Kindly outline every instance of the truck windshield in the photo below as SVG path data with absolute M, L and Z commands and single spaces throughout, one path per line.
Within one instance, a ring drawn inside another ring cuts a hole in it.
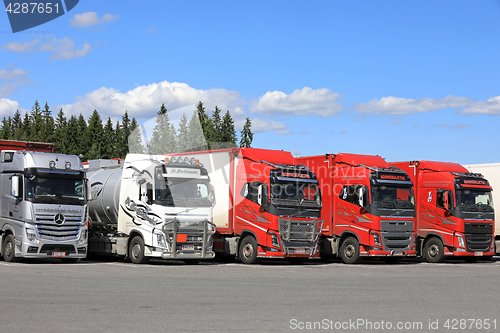
M 492 198 L 491 191 L 487 191 L 479 189 L 456 189 L 456 199 L 457 207 L 462 209 L 466 211 L 476 211 L 493 212 L 493 202 Z
M 66 178 L 45 177 L 35 176 L 30 178 L 26 178 L 26 196 L 28 201 L 39 203 L 50 203 L 85 205 L 86 202 L 85 197 L 85 188 L 83 178 L 72 178 L 64 177 Z
M 414 198 L 413 191 L 411 187 L 407 187 L 385 186 L 372 186 L 372 194 L 371 203 L 375 204 L 379 207 L 387 208 L 410 209 L 414 209 Z
M 316 183 L 294 182 L 277 182 L 271 184 L 271 202 L 276 204 L 291 205 L 321 206 L 321 196 Z
M 165 206 L 180 207 L 210 207 L 212 204 L 212 190 L 208 179 L 195 179 L 164 177 L 157 177 L 155 187 L 155 203 Z

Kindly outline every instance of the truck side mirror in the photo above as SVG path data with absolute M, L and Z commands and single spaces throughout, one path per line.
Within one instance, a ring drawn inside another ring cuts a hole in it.
M 15 197 L 19 197 L 20 195 L 20 186 L 21 180 L 19 176 L 12 176 L 11 181 L 11 195 Z
M 92 201 L 94 198 L 92 197 L 92 193 L 91 184 L 89 180 L 87 178 L 85 181 L 86 192 L 85 194 L 86 198 L 84 198 L 88 201 Z
M 357 192 L 358 198 L 358 200 L 359 206 L 364 207 L 364 197 L 365 189 L 364 187 L 360 187 Z
M 266 211 L 268 207 L 268 201 L 267 184 L 260 184 L 258 188 L 258 195 L 257 200 L 258 204 L 262 206 Z

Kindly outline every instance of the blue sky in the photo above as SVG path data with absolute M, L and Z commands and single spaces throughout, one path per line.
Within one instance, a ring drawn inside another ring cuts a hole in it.
M 163 102 L 170 111 L 203 101 L 209 113 L 217 104 L 223 111 L 230 110 L 239 133 L 247 116 L 251 118 L 255 133 L 253 147 L 286 150 L 302 156 L 344 152 L 380 155 L 389 161 L 422 159 L 459 162 L 464 164 L 500 162 L 500 143 L 498 131 L 500 120 L 500 1 L 159 1 L 84 0 L 63 16 L 37 27 L 13 34 L 6 13 L 0 15 L 0 117 L 12 116 L 16 110 L 29 111 L 36 100 L 49 104 L 55 115 L 61 107 L 67 115 L 83 113 L 87 118 L 96 109 L 103 119 L 119 119 L 126 110 L 140 122 L 154 118 Z

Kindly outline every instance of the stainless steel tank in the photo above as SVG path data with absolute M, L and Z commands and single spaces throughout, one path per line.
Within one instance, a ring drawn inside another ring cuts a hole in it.
M 91 191 L 93 200 L 89 202 L 89 218 L 90 216 L 92 226 L 103 226 L 112 228 L 116 228 L 118 220 L 119 200 L 123 168 L 124 167 L 121 166 L 117 167 L 102 168 L 94 171 L 88 171 L 87 176 L 91 185 Z

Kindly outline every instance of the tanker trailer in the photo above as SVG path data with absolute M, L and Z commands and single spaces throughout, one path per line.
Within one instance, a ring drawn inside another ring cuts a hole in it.
M 93 169 L 91 160 L 87 176 L 91 185 L 92 199 L 89 205 L 90 230 L 89 235 L 89 255 L 108 255 L 128 258 L 135 264 L 145 263 L 151 258 L 180 259 L 188 263 L 196 263 L 203 259 L 210 259 L 214 257 L 212 237 L 216 228 L 212 221 L 212 210 L 215 203 L 213 189 L 206 169 L 195 158 L 158 155 L 128 154 L 123 164 L 103 166 Z

